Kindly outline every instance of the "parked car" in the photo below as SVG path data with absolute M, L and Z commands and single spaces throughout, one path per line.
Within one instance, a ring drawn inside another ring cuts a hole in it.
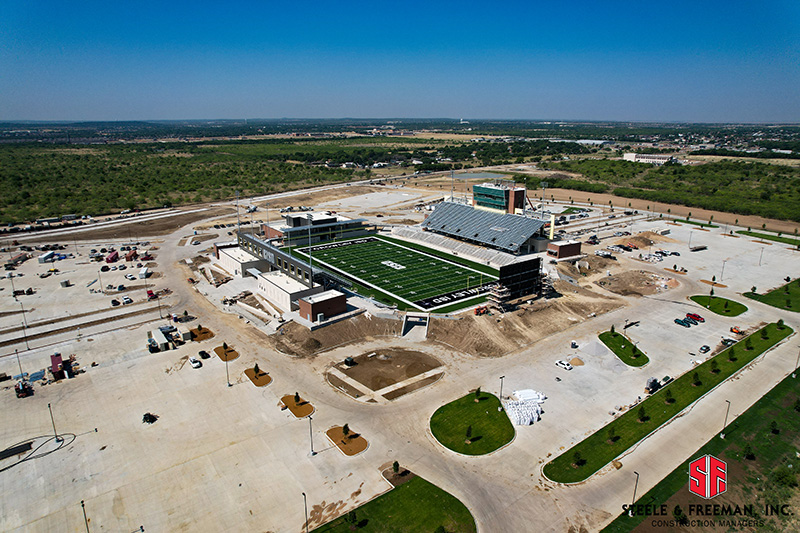
M 199 245 L 200 243 L 201 242 L 196 240 L 191 243 L 193 245 Z
M 118 270 L 126 270 L 127 268 L 127 266 L 123 264 L 121 265 L 119 265 Z
M 708 345 L 704 345 L 700 347 L 699 352 L 702 353 L 707 353 L 710 351 L 710 347 Z
M 114 299 L 111 300 L 111 305 L 115 307 L 120 305 L 120 302 L 118 300 Z
M 203 359 L 208 359 L 210 358 L 210 354 L 206 351 L 204 350 L 202 350 L 198 352 L 198 355 Z
M 692 325 L 697 325 L 700 323 L 687 315 L 686 317 L 682 319 L 686 322 L 687 322 Z
M 189 357 L 189 361 L 192 367 L 196 369 L 201 367 L 202 365 L 201 361 L 193 357 Z
M 132 304 L 133 302 L 133 301 L 130 297 L 126 296 L 122 298 L 122 301 L 123 305 Z
M 728 338 L 723 338 L 721 342 L 727 347 L 732 345 L 736 343 L 736 341 L 732 339 Z
M 125 278 L 131 281 L 135 281 L 136 279 L 137 278 L 133 275 L 131 274 L 127 274 L 126 273 Z
M 664 376 L 662 379 L 662 384 L 665 385 L 672 381 L 672 378 L 669 376 Z
M 561 360 L 558 360 L 555 362 L 556 366 L 557 366 L 565 370 L 572 370 L 572 367 L 573 368 L 571 364 L 565 361 Z
M 704 318 L 701 316 L 695 313 L 687 313 L 686 316 L 698 322 L 705 322 Z
M 675 323 L 687 328 L 691 327 L 690 326 L 690 324 L 684 320 L 682 319 L 675 319 L 674 321 Z

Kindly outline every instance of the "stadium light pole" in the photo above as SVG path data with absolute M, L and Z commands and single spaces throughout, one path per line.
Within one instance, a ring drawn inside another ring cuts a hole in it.
M 725 401 L 727 405 L 726 412 L 723 425 L 722 431 L 720 434 L 720 438 L 723 439 L 725 438 L 725 429 L 727 425 L 727 420 L 730 408 L 730 401 L 726 399 Z

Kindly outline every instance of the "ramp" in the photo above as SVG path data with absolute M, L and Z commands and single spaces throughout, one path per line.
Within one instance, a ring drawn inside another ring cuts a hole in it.
M 404 316 L 401 336 L 408 338 L 411 340 L 425 340 L 427 337 L 430 318 L 430 313 L 409 312 Z

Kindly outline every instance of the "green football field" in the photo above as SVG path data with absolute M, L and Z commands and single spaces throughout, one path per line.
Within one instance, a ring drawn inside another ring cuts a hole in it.
M 318 265 L 363 284 L 377 289 L 421 310 L 433 310 L 481 295 L 488 291 L 487 286 L 498 278 L 466 266 L 415 250 L 405 246 L 370 236 L 351 240 L 311 246 L 311 260 L 314 265 Z M 308 247 L 294 250 L 307 257 Z

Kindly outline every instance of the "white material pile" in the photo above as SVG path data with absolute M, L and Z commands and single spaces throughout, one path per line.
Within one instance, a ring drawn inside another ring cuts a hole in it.
M 509 401 L 504 404 L 507 415 L 514 425 L 530 425 L 539 420 L 543 411 L 541 405 L 546 398 L 545 394 L 529 389 L 528 389 L 513 392 L 513 396 L 518 399 Z

